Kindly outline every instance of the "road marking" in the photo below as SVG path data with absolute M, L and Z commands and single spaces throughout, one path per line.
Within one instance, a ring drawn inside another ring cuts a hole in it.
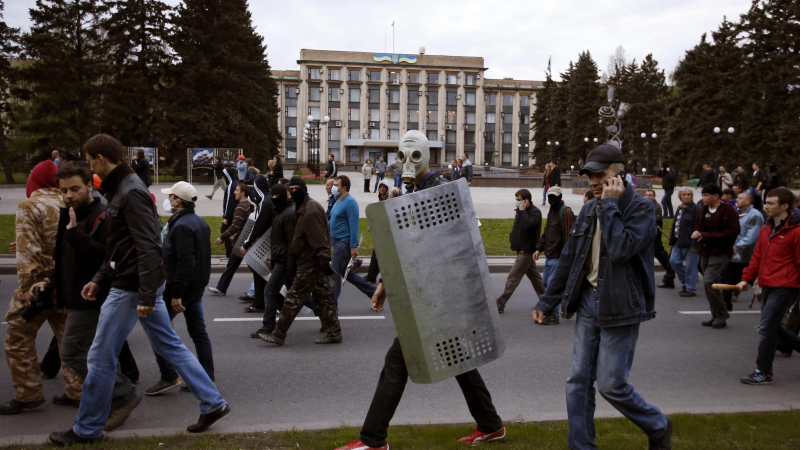
M 385 319 L 385 316 L 341 316 L 337 318 L 340 320 L 378 320 Z M 262 321 L 262 318 L 216 318 L 212 321 L 217 322 L 232 322 L 255 321 Z M 317 321 L 320 319 L 317 317 L 297 317 L 293 320 L 298 321 Z
M 690 315 L 705 315 L 712 313 L 709 311 L 677 311 L 681 314 Z M 729 314 L 761 314 L 761 311 L 753 310 L 745 310 L 741 311 L 728 311 Z

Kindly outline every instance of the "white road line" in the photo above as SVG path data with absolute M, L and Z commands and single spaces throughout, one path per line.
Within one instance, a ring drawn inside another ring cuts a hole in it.
M 705 315 L 712 313 L 709 311 L 677 311 L 681 314 L 690 315 Z M 761 311 L 757 310 L 744 310 L 740 311 L 727 311 L 731 314 L 761 314 Z
M 384 316 L 341 316 L 337 318 L 340 320 L 381 320 L 387 318 Z M 212 321 L 217 322 L 233 322 L 256 321 L 262 321 L 262 318 L 216 318 Z M 317 321 L 320 319 L 317 317 L 297 317 L 293 320 L 298 321 Z

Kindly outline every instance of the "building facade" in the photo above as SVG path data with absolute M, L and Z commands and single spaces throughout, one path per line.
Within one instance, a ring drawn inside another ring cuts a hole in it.
M 531 118 L 535 108 L 536 92 L 544 82 L 484 78 L 486 68 L 482 57 L 364 53 L 302 49 L 297 71 L 272 71 L 280 92 L 278 102 L 281 112 L 277 120 L 284 136 L 282 151 L 287 163 L 307 163 L 311 155 L 318 155 L 322 165 L 330 153 L 341 164 L 361 164 L 369 157 L 374 163 L 380 155 L 392 163 L 402 135 L 409 130 L 418 130 L 426 134 L 431 144 L 431 164 L 444 166 L 464 153 L 477 165 L 525 167 L 533 164 Z M 315 122 L 329 116 L 317 139 L 304 143 L 303 131 L 309 115 Z

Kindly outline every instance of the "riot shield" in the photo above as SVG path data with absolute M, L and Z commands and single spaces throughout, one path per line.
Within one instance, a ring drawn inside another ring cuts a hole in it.
M 257 273 L 266 280 L 271 271 L 265 262 L 270 259 L 271 228 L 265 232 L 263 236 L 256 241 L 248 250 L 244 258 L 244 262 Z
M 233 246 L 231 254 L 242 258 L 246 255 L 241 254 L 241 248 L 243 244 L 249 237 L 253 229 L 255 224 L 255 220 L 252 214 L 251 215 L 243 226 L 241 231 L 236 241 Z

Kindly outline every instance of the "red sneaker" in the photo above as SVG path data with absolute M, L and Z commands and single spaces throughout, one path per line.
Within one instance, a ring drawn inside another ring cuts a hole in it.
M 381 447 L 370 447 L 365 444 L 363 444 L 360 440 L 356 440 L 342 447 L 338 448 L 334 450 L 389 450 L 389 446 L 388 444 Z
M 480 443 L 503 439 L 506 435 L 506 431 L 505 426 L 499 430 L 495 432 L 491 433 L 486 433 L 482 432 L 477 429 L 470 435 L 460 439 L 458 442 L 466 444 L 472 446 L 474 446 Z

